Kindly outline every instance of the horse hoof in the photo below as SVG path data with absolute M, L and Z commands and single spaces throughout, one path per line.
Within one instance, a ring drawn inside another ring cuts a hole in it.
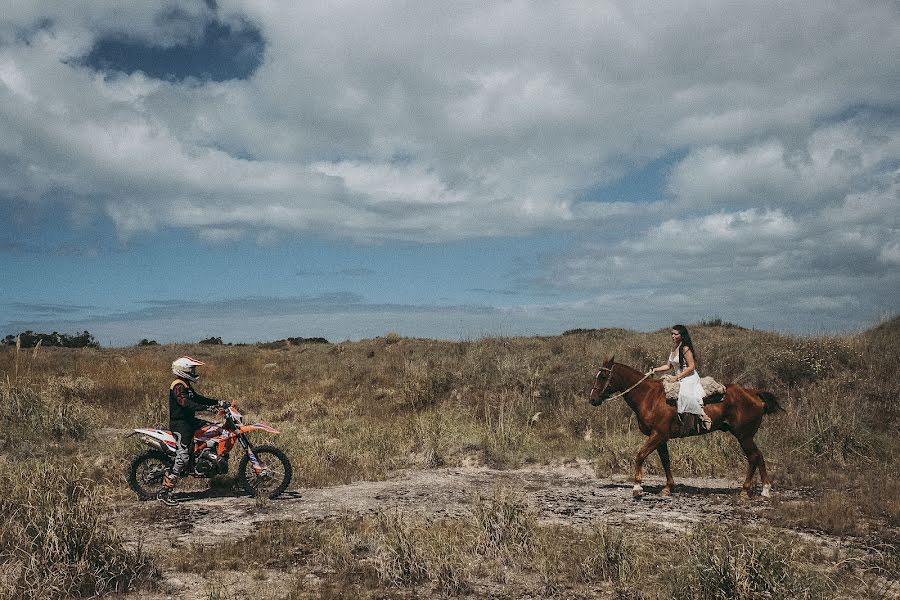
M 765 484 L 762 489 L 761 494 L 762 497 L 767 498 L 771 498 L 771 485 L 769 484 Z
M 633 498 L 637 499 L 641 497 L 642 496 L 643 490 L 641 486 L 639 485 L 635 485 L 633 489 Z
M 659 492 L 659 496 L 669 496 L 671 493 L 671 488 L 667 487 L 665 487 Z
M 743 488 L 740 492 L 739 497 L 743 500 L 749 500 L 750 496 L 748 490 L 744 489 Z

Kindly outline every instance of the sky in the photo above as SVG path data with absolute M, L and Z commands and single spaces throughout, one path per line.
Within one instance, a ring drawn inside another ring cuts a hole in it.
M 709 2 L 479 0 L 475 2 L 215 0 L 0 2 L 0 279 L 0 336 L 25 331 L 91 332 L 103 346 L 128 346 L 140 341 L 191 342 L 215 336 L 233 344 L 304 336 L 353 341 L 394 332 L 410 337 L 474 339 L 486 336 L 555 335 L 574 328 L 622 327 L 646 331 L 716 318 L 759 329 L 816 335 L 859 331 L 900 313 L 900 4 L 892 0 Z

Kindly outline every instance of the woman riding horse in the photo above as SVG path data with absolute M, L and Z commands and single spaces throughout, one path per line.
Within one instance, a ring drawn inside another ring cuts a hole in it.
M 622 397 L 637 417 L 639 428 L 649 438 L 636 456 L 633 495 L 638 498 L 642 493 L 642 470 L 645 459 L 654 451 L 658 451 L 666 476 L 666 484 L 659 494 L 668 496 L 674 486 L 667 443 L 670 439 L 681 436 L 681 427 L 675 407 L 667 403 L 662 383 L 623 364 L 615 362 L 612 356 L 598 371 L 590 396 L 591 405 L 598 406 L 611 397 Z M 748 497 L 755 473 L 758 468 L 763 486 L 761 495 L 769 498 L 771 487 L 763 456 L 753 439 L 761 423 L 763 415 L 782 410 L 774 395 L 768 392 L 728 383 L 721 402 L 706 404 L 705 411 L 713 423 L 709 431 L 721 430 L 728 431 L 736 437 L 748 461 L 747 475 L 741 490 L 741 496 Z
M 704 391 L 700 381 L 697 364 L 695 349 L 687 328 L 683 325 L 674 325 L 671 331 L 673 347 L 666 364 L 649 370 L 648 375 L 675 369 L 675 374 L 671 380 L 679 383 L 677 407 L 680 417 L 686 413 L 698 416 L 707 430 L 711 428 L 711 421 L 704 411 L 703 404 Z M 693 424 L 693 419 L 683 418 L 683 424 Z

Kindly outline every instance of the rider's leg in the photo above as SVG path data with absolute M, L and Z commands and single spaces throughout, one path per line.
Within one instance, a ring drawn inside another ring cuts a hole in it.
M 177 445 L 173 468 L 165 472 L 162 487 L 157 497 L 162 502 L 171 506 L 177 503 L 172 496 L 176 484 L 179 478 L 184 475 L 189 461 L 190 444 L 194 433 L 194 424 L 185 422 L 171 422 L 170 426 Z

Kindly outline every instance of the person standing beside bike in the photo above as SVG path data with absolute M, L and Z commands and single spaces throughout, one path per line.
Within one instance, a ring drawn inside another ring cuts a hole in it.
M 229 403 L 205 397 L 196 392 L 191 386 L 201 378 L 197 371 L 197 367 L 206 364 L 188 356 L 181 356 L 172 363 L 172 371 L 176 378 L 169 386 L 169 427 L 177 443 L 177 449 L 173 467 L 165 472 L 162 488 L 157 495 L 157 499 L 168 506 L 175 506 L 177 502 L 172 495 L 178 479 L 184 475 L 189 460 L 194 433 L 205 423 L 196 417 L 195 413 L 203 411 L 214 412 L 219 408 L 227 407 Z

